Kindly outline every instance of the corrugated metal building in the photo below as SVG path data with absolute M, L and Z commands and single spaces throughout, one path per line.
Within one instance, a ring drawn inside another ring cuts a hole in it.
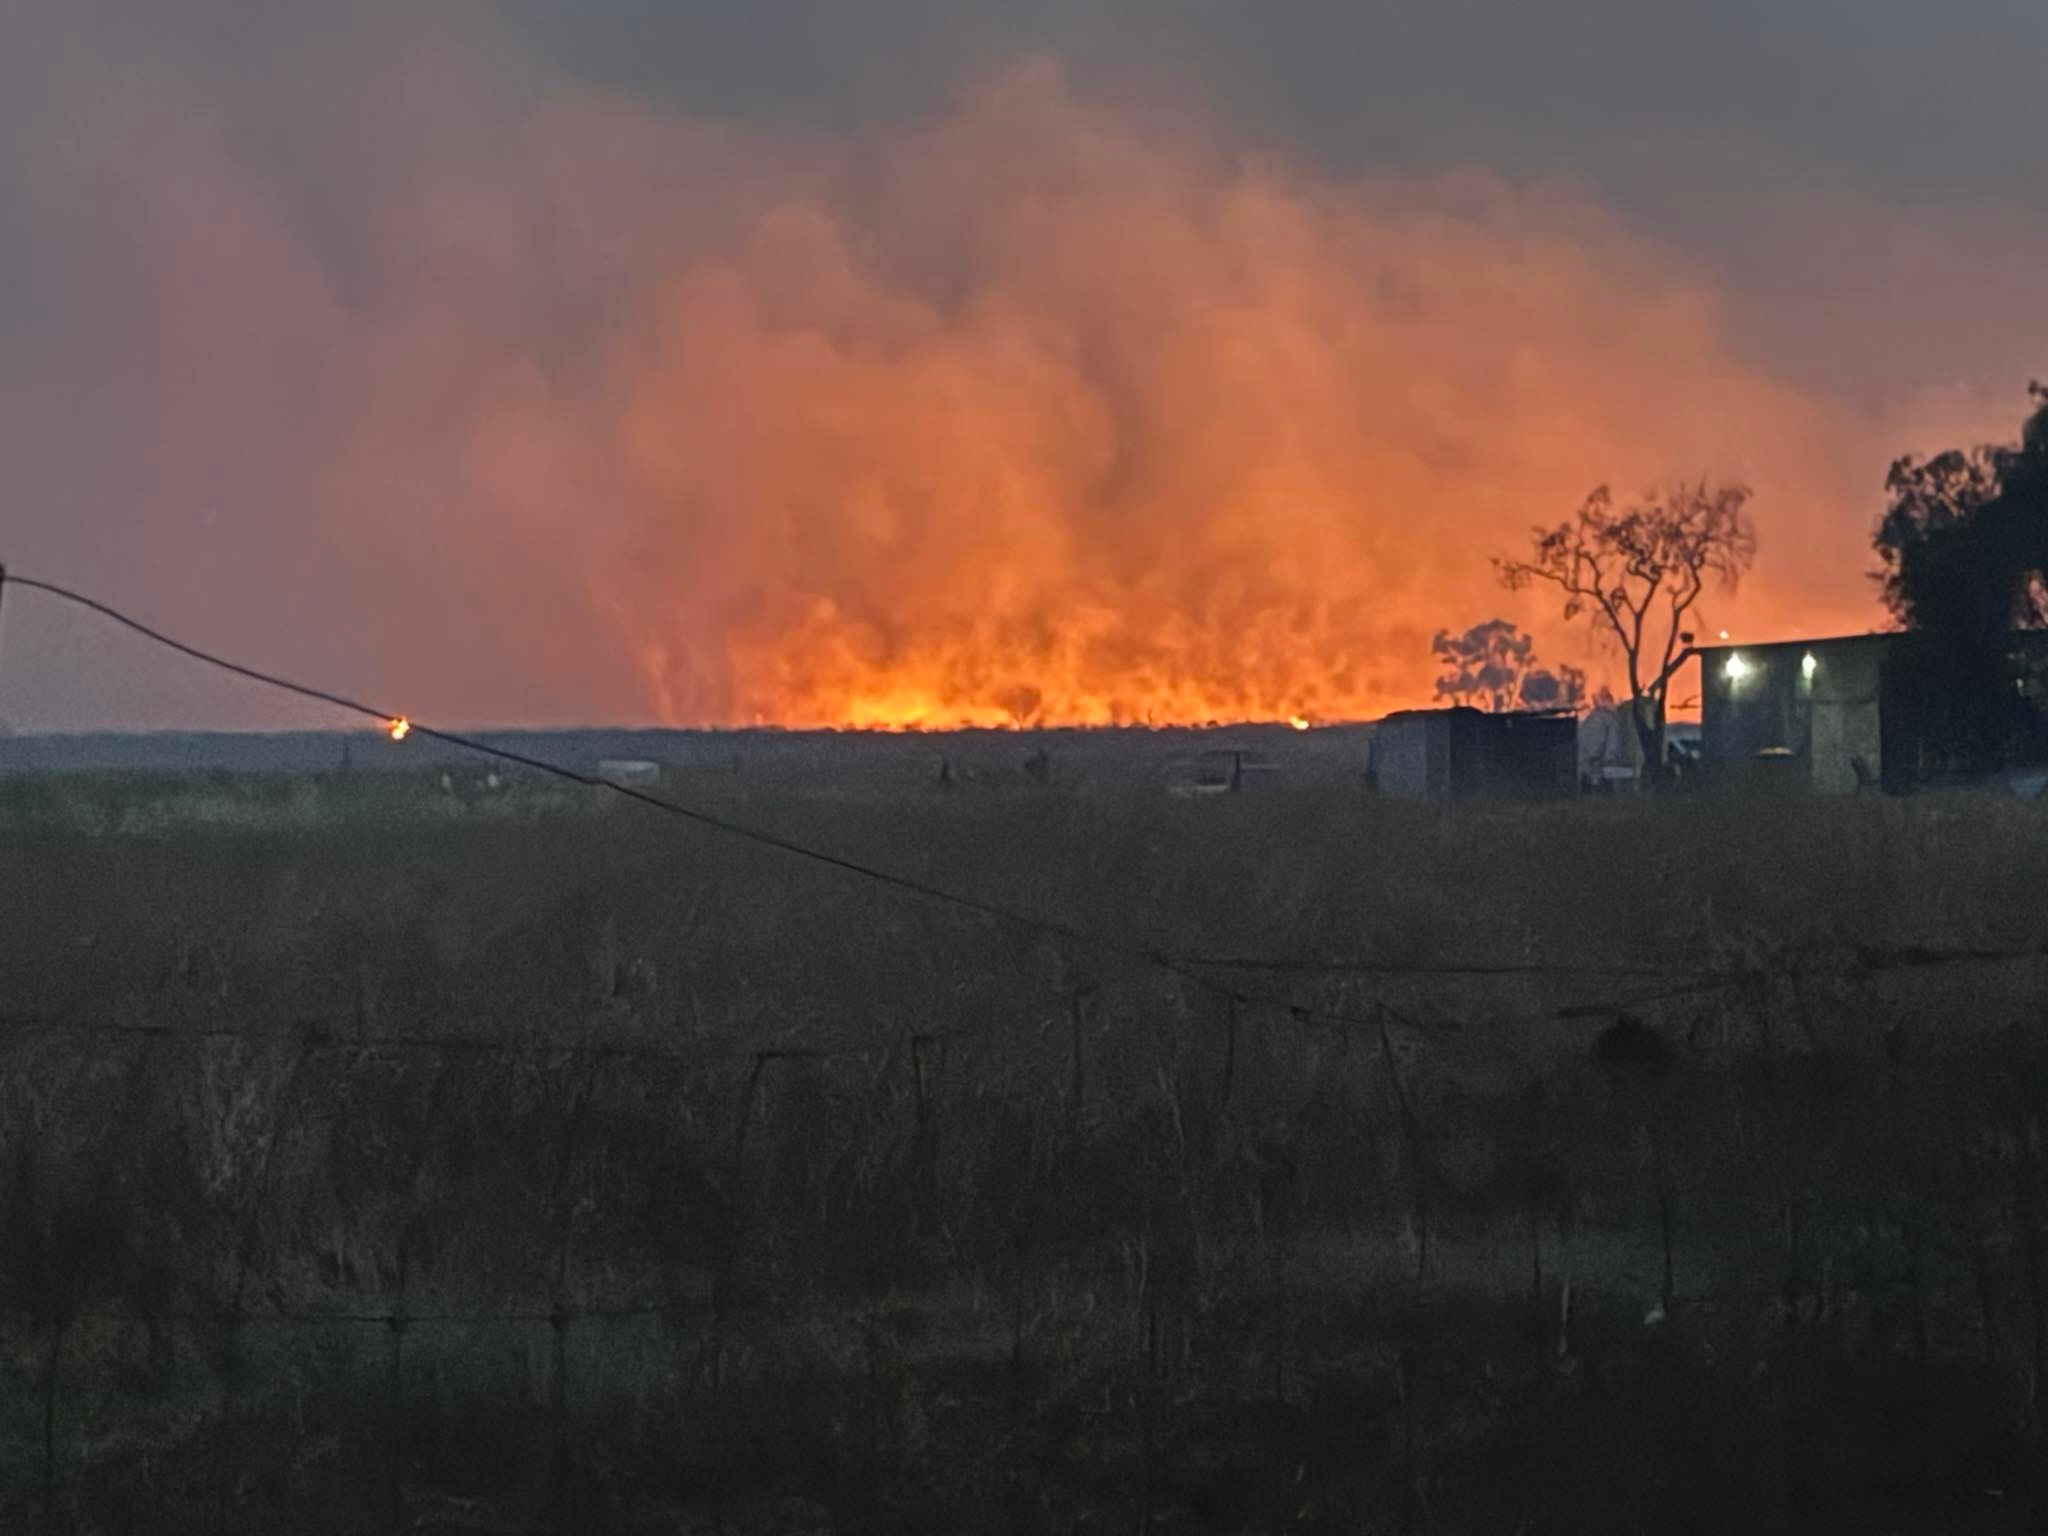
M 1879 784 L 1884 771 L 1884 713 L 1888 656 L 1901 637 L 1890 633 L 1700 648 L 1703 767 L 1710 781 L 1725 785 L 1738 782 L 1823 793 L 1849 793 Z
M 1878 788 L 1901 793 L 1933 783 L 1953 782 L 1955 711 L 1916 664 L 1916 637 L 1901 632 L 1749 644 L 1726 644 L 1700 648 L 1704 769 L 1712 783 L 1779 787 L 1802 792 L 1837 794 Z M 2048 661 L 2048 632 L 2021 632 L 2011 636 L 2010 657 L 2021 693 L 2037 696 Z
M 1370 777 L 1379 791 L 1390 796 L 1442 801 L 1475 797 L 1539 797 L 1572 794 L 1577 784 L 1577 719 L 1572 713 L 1489 713 L 1462 707 L 1399 712 L 1383 720 L 1372 738 Z

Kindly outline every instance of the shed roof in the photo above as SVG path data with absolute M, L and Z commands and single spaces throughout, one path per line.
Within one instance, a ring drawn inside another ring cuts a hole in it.
M 1731 640 L 1696 645 L 1692 648 L 1701 655 L 1718 654 L 1731 651 L 1763 651 L 1822 648 L 1891 643 L 1904 637 L 1904 631 L 1889 631 L 1824 637 L 1796 638 L 1763 641 Z
M 1700 656 L 1717 655 L 1731 651 L 1762 652 L 1872 645 L 1887 645 L 1910 639 L 1914 633 L 1905 629 L 1838 636 L 1755 641 L 1719 641 L 1713 644 L 1697 644 L 1691 649 Z M 2048 650 L 2048 629 L 2014 629 L 2008 637 L 2015 646 L 2030 651 Z
M 1576 719 L 1579 712 L 1570 707 L 1524 709 L 1500 711 L 1481 710 L 1469 705 L 1453 705 L 1430 708 L 1415 708 L 1391 712 L 1377 723 L 1438 718 L 1468 717 L 1495 721 L 1542 720 L 1570 717 Z

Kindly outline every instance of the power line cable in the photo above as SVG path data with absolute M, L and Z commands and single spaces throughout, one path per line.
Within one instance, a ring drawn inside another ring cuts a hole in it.
M 1286 1000 L 1251 995 L 1195 968 L 1202 964 L 978 897 L 829 852 L 641 789 L 463 734 L 419 724 L 402 714 L 230 659 L 170 635 L 106 603 L 62 584 L 14 573 L 0 565 L 0 595 L 10 585 L 40 593 L 92 613 L 179 655 L 250 681 L 394 727 L 402 723 L 407 733 L 589 788 L 604 791 L 719 832 L 941 904 L 1171 974 L 1218 997 L 1247 1006 L 1288 1008 L 1299 1018 L 1342 1028 L 1378 1030 L 1382 1021 L 1303 1008 Z
M 1130 958 L 1164 964 L 1166 958 L 1146 949 L 1101 937 L 1054 919 L 1047 919 L 825 851 L 625 784 L 473 737 L 418 723 L 399 713 L 239 663 L 170 636 L 94 598 L 52 582 L 15 574 L 0 566 L 0 589 L 10 585 L 44 593 L 99 615 L 163 647 L 220 670 L 390 726 L 402 720 L 408 733 L 580 785 L 605 791 L 730 835 L 932 900 Z
M 474 737 L 413 722 L 409 717 L 339 693 L 241 663 L 172 636 L 100 600 L 59 583 L 14 573 L 0 564 L 0 599 L 9 584 L 52 597 L 102 618 L 176 654 L 264 686 L 316 702 L 468 752 L 619 797 L 733 837 L 954 908 L 1174 976 L 1221 999 L 1244 1006 L 1284 1009 L 1301 1022 L 1379 1034 L 1388 1016 L 1412 1028 L 1419 1022 L 1382 1003 L 1371 1017 L 1343 1014 L 1248 992 L 1209 973 L 1214 970 L 1331 976 L 1428 974 L 1472 976 L 1684 974 L 1684 968 L 1498 964 L 1420 965 L 1367 961 L 1329 962 L 1190 957 L 1136 944 L 836 854 L 597 774 L 589 773 Z M 1741 979 L 1708 975 L 1690 990 L 1706 991 Z

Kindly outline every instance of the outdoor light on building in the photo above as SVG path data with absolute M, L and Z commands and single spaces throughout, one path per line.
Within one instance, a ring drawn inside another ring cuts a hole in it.
M 1801 669 L 1802 677 L 1810 684 L 1817 670 L 1818 663 L 1813 654 L 1809 652 L 1804 655 L 1801 662 Z
M 1730 653 L 1724 667 L 1725 676 L 1732 682 L 1739 681 L 1750 669 L 1739 653 Z

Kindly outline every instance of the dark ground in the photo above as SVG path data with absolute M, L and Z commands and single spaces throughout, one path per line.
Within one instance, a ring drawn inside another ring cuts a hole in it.
M 1343 783 L 1184 803 L 1144 786 L 992 777 L 941 791 L 918 772 L 852 794 L 840 773 L 704 775 L 669 790 L 852 856 L 1201 962 L 1252 1002 L 629 810 L 537 796 L 426 814 L 396 780 L 386 806 L 298 787 L 299 821 L 241 815 L 230 788 L 181 786 L 175 815 L 13 815 L 0 852 L 0 1528 L 33 1531 L 2018 1531 L 2042 1529 L 2048 1332 L 2047 820 L 2007 802 L 1597 804 L 1435 811 L 1375 803 Z

